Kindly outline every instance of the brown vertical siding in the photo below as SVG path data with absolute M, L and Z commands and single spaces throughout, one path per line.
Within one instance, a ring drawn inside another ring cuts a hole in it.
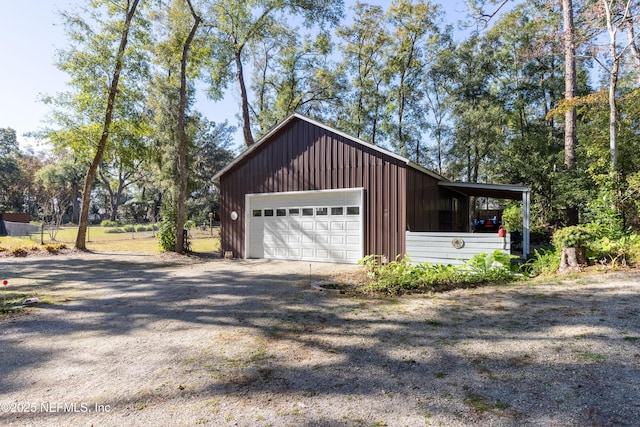
M 350 139 L 324 129 L 301 119 L 295 118 L 219 178 L 222 197 L 221 215 L 222 229 L 221 238 L 223 251 L 232 251 L 236 257 L 245 257 L 245 194 L 317 190 L 364 187 L 364 245 L 366 254 L 380 254 L 392 259 L 405 251 L 404 234 L 406 227 L 405 195 L 407 179 L 407 167 L 403 161 L 360 144 Z M 230 215 L 234 209 L 239 215 L 238 221 L 231 221 Z
M 439 186 L 437 179 L 413 168 L 407 168 L 407 198 L 406 202 L 407 210 L 407 230 L 420 232 L 447 231 L 467 231 L 465 217 L 467 210 L 467 198 L 455 192 Z M 451 209 L 451 201 L 454 197 L 458 200 L 459 211 L 454 213 Z

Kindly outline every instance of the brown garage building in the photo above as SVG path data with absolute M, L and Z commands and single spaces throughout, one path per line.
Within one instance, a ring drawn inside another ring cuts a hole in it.
M 383 148 L 370 144 L 299 114 L 293 114 L 278 125 L 214 177 L 221 193 L 221 243 L 223 252 L 231 252 L 234 257 L 288 259 L 353 263 L 366 254 L 385 255 L 389 260 L 405 253 L 405 231 L 446 231 L 465 232 L 468 227 L 468 198 L 463 186 L 446 188 L 448 181 L 441 176 Z

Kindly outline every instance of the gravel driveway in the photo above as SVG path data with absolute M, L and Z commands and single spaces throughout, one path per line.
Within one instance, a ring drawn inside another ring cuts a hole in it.
M 96 254 L 76 254 L 51 257 L 0 258 L 0 279 L 8 278 L 12 287 L 37 290 L 40 299 L 51 302 L 17 314 L 0 316 L 0 426 L 191 426 L 196 425 L 237 426 L 640 426 L 640 272 L 610 273 L 559 283 L 489 287 L 391 299 L 337 295 L 312 289 L 310 282 L 359 267 L 275 261 L 235 261 Z

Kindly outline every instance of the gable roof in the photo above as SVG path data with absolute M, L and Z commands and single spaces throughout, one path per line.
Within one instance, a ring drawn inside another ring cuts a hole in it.
M 295 120 L 301 120 L 328 131 L 336 134 L 357 144 L 370 149 L 399 160 L 408 166 L 428 175 L 440 181 L 449 181 L 440 175 L 415 163 L 404 157 L 383 148 L 354 137 L 336 129 L 298 113 L 293 113 L 273 128 L 266 134 L 232 161 L 232 162 L 216 174 L 212 179 L 215 182 L 219 182 L 221 176 L 233 168 L 246 157 L 261 146 L 269 141 L 273 135 L 277 133 L 288 124 Z

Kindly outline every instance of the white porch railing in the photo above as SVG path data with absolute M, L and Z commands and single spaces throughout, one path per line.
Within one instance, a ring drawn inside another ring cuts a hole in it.
M 488 254 L 498 250 L 510 254 L 510 238 L 508 232 L 506 238 L 498 237 L 497 233 L 466 233 L 444 232 L 412 232 L 406 231 L 406 254 L 413 263 L 424 263 L 461 265 L 470 259 L 475 255 L 481 253 Z

